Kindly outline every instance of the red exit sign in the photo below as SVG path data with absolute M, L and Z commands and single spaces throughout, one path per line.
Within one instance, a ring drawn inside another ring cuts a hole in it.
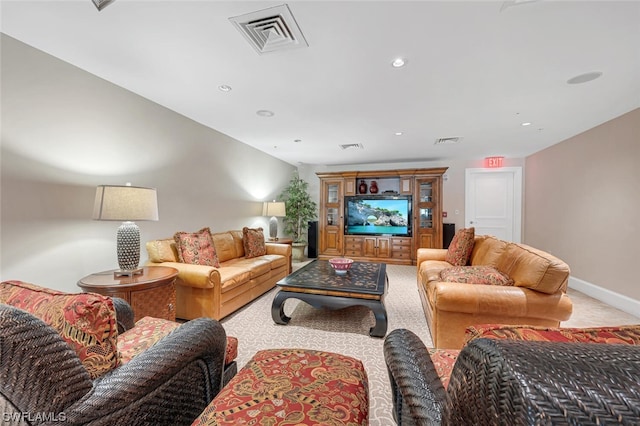
M 486 168 L 498 168 L 503 167 L 503 163 L 504 157 L 500 156 L 497 156 L 493 157 L 486 157 L 484 160 L 484 164 Z

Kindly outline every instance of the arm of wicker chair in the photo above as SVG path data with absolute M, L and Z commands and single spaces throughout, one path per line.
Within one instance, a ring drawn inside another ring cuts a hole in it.
M 59 414 L 67 406 L 78 400 L 91 390 L 93 384 L 87 371 L 74 351 L 60 336 L 54 329 L 36 317 L 20 309 L 11 306 L 0 304 L 0 391 L 3 416 L 9 416 L 9 424 L 20 424 L 23 415 L 35 416 L 44 413 Z
M 190 424 L 204 409 L 219 391 L 221 387 L 226 345 L 226 335 L 224 329 L 216 320 L 200 318 L 184 324 L 165 337 L 159 342 L 124 365 L 95 380 L 93 390 L 66 411 L 66 418 L 69 423 L 100 425 L 125 424 L 132 425 L 136 423 L 161 425 Z
M 129 304 L 123 299 L 116 297 L 112 297 L 114 308 L 116 312 L 116 318 L 117 322 L 118 332 L 120 334 L 134 327 L 135 324 L 134 319 L 134 314 L 133 310 Z
M 640 414 L 640 389 L 637 381 L 640 376 L 640 347 L 632 345 L 496 340 L 481 338 L 469 342 L 461 352 L 454 367 L 448 389 L 449 401 L 444 413 L 445 423 L 453 425 L 468 424 L 493 424 L 496 419 L 508 419 L 510 424 L 637 424 Z
M 418 336 L 406 329 L 397 329 L 388 334 L 384 343 L 383 350 L 391 384 L 393 403 L 393 415 L 398 425 L 436 425 L 442 422 L 442 411 L 446 402 L 446 393 L 426 348 Z

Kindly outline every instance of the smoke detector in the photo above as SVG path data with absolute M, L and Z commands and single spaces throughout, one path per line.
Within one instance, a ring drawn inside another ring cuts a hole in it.
M 455 144 L 459 143 L 462 139 L 462 137 L 444 137 L 446 138 L 441 138 L 437 139 L 434 143 L 436 145 L 446 145 Z
M 244 36 L 254 49 L 260 54 L 295 48 L 308 47 L 308 44 L 289 8 L 286 4 L 230 18 L 229 19 L 234 25 Z

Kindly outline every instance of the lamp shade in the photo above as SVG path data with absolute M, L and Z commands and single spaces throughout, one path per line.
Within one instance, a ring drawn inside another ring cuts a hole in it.
M 158 221 L 157 191 L 153 188 L 139 187 L 127 185 L 122 186 L 112 185 L 101 185 L 97 187 L 94 206 L 93 219 L 109 221 Z
M 271 202 L 263 202 L 263 216 L 274 217 L 282 217 L 286 216 L 285 202 L 278 202 L 275 201 Z

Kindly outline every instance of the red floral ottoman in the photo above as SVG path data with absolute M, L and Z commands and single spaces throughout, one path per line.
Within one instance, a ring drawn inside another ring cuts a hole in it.
M 368 425 L 368 380 L 362 362 L 354 358 L 334 353 L 301 349 L 274 349 L 259 351 L 222 390 L 191 426 L 259 424 L 264 425 L 363 425 Z

